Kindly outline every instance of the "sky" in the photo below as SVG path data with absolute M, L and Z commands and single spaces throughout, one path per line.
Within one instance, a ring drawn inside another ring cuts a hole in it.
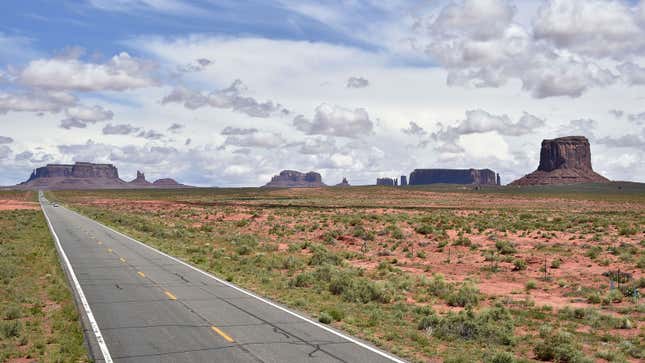
M 586 136 L 591 142 L 593 169 L 613 180 L 645 181 L 645 1 L 607 0 L 387 0 L 196 0 L 32 0 L 3 0 L 0 9 L 0 185 L 12 185 L 27 179 L 31 170 L 49 163 L 91 162 L 116 164 L 123 180 L 132 180 L 139 169 L 151 180 L 168 176 L 195 186 L 259 186 L 284 169 L 320 172 L 326 184 L 337 184 L 344 176 L 354 185 L 373 184 L 378 177 L 406 175 L 416 168 L 489 168 L 499 172 L 504 185 L 537 168 L 541 140 L 572 135 Z

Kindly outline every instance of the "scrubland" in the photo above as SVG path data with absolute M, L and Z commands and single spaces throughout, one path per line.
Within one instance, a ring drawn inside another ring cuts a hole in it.
M 411 361 L 452 362 L 517 362 L 540 361 L 569 362 L 637 362 L 645 359 L 645 305 L 639 295 L 645 290 L 645 188 L 639 184 L 615 183 L 606 185 L 522 188 L 475 188 L 447 186 L 414 188 L 363 187 L 307 189 L 232 189 L 79 191 L 49 192 L 49 197 L 201 268 L 371 342 Z
M 53 240 L 50 234 L 44 217 L 37 204 L 35 192 L 1 192 L 0 193 L 0 362 L 84 362 L 88 361 L 77 311 L 67 282 L 59 264 Z

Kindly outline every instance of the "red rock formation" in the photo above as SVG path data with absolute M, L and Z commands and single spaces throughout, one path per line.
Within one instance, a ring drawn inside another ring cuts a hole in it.
M 326 185 L 322 183 L 321 174 L 314 172 L 303 173 L 293 170 L 282 170 L 279 175 L 272 177 L 271 181 L 264 186 L 265 187 L 322 187 Z
M 146 180 L 145 175 L 143 172 L 137 171 L 137 177 L 133 180 L 128 183 L 132 185 L 143 186 L 149 186 L 152 184 Z
M 342 181 L 334 186 L 337 186 L 342 187 L 346 187 L 351 186 L 347 180 L 346 177 L 343 177 Z
M 96 164 L 85 162 L 77 162 L 74 164 L 49 164 L 46 166 L 35 169 L 28 180 L 14 187 L 18 189 L 50 190 L 73 189 L 115 189 L 138 188 L 177 188 L 189 187 L 170 179 L 161 179 L 153 183 L 146 182 L 144 173 L 137 172 L 137 178 L 130 182 L 126 182 L 119 178 L 118 170 L 113 164 Z
M 423 185 L 439 183 L 452 184 L 463 184 L 486 185 L 497 185 L 498 175 L 493 171 L 489 169 L 415 169 L 410 175 L 409 185 Z
M 174 187 L 183 186 L 185 185 L 179 183 L 175 180 L 171 178 L 164 178 L 156 180 L 152 183 L 154 186 L 161 187 Z
M 511 183 L 510 185 L 538 185 L 561 184 L 594 183 L 605 183 L 610 181 L 601 175 L 593 171 L 591 163 L 591 154 L 589 140 L 583 136 L 569 136 L 553 139 L 542 140 L 540 156 L 540 162 L 537 170 Z

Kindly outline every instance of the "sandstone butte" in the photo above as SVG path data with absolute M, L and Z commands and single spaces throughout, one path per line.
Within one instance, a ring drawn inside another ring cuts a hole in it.
M 322 181 L 321 175 L 316 172 L 303 173 L 298 171 L 290 170 L 282 170 L 279 174 L 272 177 L 271 181 L 263 187 L 280 187 L 284 188 L 297 187 L 322 187 L 327 186 Z
M 135 179 L 129 182 L 122 180 L 119 176 L 118 170 L 113 164 L 97 164 L 86 162 L 77 162 L 74 164 L 49 164 L 43 167 L 38 168 L 33 171 L 28 180 L 15 186 L 18 189 L 38 189 L 49 190 L 72 189 L 116 189 L 139 188 L 183 188 L 188 186 L 178 183 L 171 179 L 160 179 L 152 183 L 148 182 L 142 172 L 138 171 Z
M 513 181 L 510 185 L 543 185 L 566 184 L 591 183 L 606 183 L 610 181 L 601 175 L 593 171 L 591 163 L 591 157 L 590 144 L 587 138 L 583 136 L 568 136 L 554 139 L 549 139 L 543 140 L 541 145 L 540 160 L 537 170 L 517 180 Z

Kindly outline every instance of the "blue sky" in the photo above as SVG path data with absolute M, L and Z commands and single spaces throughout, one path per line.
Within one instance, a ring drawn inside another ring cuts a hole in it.
M 540 140 L 579 133 L 591 139 L 594 168 L 612 179 L 645 181 L 645 106 L 645 6 L 642 1 L 576 0 L 443 0 L 229 1 L 143 0 L 5 1 L 0 12 L 0 125 L 0 185 L 23 181 L 32 169 L 48 162 L 94 161 L 115 163 L 126 180 L 142 169 L 152 178 L 169 176 L 196 185 L 242 186 L 260 185 L 282 169 L 316 170 L 331 185 L 346 177 L 354 184 L 372 184 L 376 177 L 406 174 L 418 167 L 493 168 L 508 183 L 537 167 Z

